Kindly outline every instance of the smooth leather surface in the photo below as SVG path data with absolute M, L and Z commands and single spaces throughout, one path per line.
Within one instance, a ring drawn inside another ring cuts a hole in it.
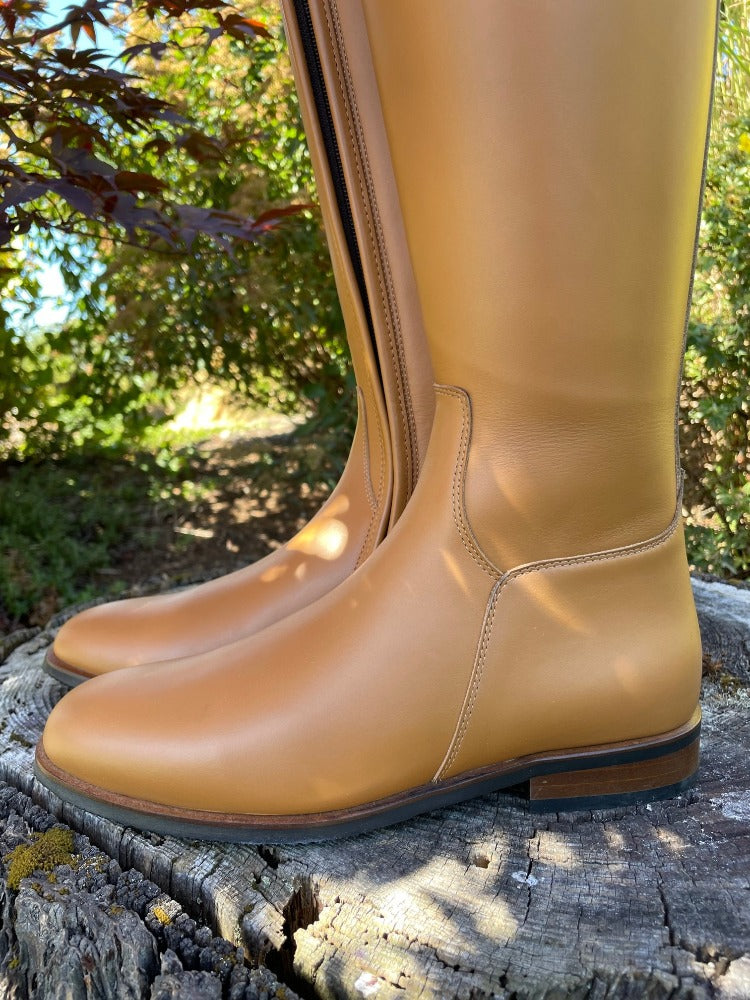
M 624 730 L 630 738 L 645 724 L 649 733 L 666 732 L 691 716 L 698 702 L 702 670 L 701 647 L 686 559 L 682 526 L 675 524 L 668 536 L 649 548 L 592 562 L 568 564 L 564 561 L 511 575 L 498 586 L 496 603 L 492 603 L 476 659 L 474 682 L 468 689 L 467 708 L 439 778 L 446 778 L 482 766 L 489 760 L 520 756 L 537 749 L 540 735 L 537 722 L 539 703 L 546 704 L 544 737 L 553 747 L 585 746 L 614 740 L 613 733 Z M 554 692 L 554 709 L 549 711 L 549 695 Z
M 189 660 L 133 668 L 89 681 L 69 693 L 54 709 L 45 728 L 44 747 L 51 760 L 82 779 L 131 795 L 169 804 L 231 812 L 281 813 L 335 809 L 432 779 L 454 726 L 457 710 L 470 677 L 474 648 L 493 580 L 464 549 L 456 528 L 449 484 L 463 448 L 465 425 L 459 399 L 447 395 L 436 415 L 435 431 L 446 446 L 429 452 L 413 501 L 388 537 L 349 581 L 310 607 L 251 638 Z M 427 518 L 431 532 L 421 530 Z
M 309 5 L 323 70 L 333 98 L 331 105 L 339 147 L 346 152 L 343 163 L 359 244 L 364 249 L 363 264 L 388 410 L 394 473 L 391 525 L 398 519 L 414 488 L 431 432 L 434 404 L 432 368 L 392 164 L 364 18 L 362 0 L 317 0 Z
M 457 6 L 447 0 L 363 0 L 384 112 L 436 379 L 462 386 L 471 394 L 476 423 L 467 487 L 467 508 L 487 552 L 504 570 L 523 562 L 620 546 L 658 533 L 672 517 L 675 493 L 674 419 L 676 390 L 692 265 L 709 96 L 715 13 L 713 0 L 474 0 Z
M 284 2 L 285 27 L 332 260 L 358 387 L 358 423 L 348 463 L 332 497 L 295 538 L 263 559 L 239 571 L 180 593 L 117 601 L 85 611 L 62 626 L 53 649 L 63 663 L 92 676 L 141 663 L 173 659 L 212 649 L 253 633 L 307 605 L 338 585 L 370 554 L 399 515 L 412 490 L 429 437 L 433 412 L 432 374 L 369 53 L 365 48 L 357 53 L 356 66 L 360 80 L 356 97 L 368 126 L 368 186 L 351 198 L 365 268 L 376 300 L 372 309 L 373 343 L 346 246 L 292 4 Z M 330 59 L 322 60 L 332 111 L 339 124 L 347 118 L 349 98 Z M 344 128 L 338 140 L 349 181 L 356 183 L 356 170 L 363 153 Z M 324 26 L 320 45 L 326 52 L 331 40 Z M 368 236 L 376 217 L 378 238 Z M 378 289 L 388 283 L 388 297 Z
M 338 585 L 373 549 L 382 536 L 388 512 L 383 467 L 374 474 L 381 490 L 379 504 L 370 482 L 363 419 L 359 420 L 345 474 L 330 497 L 309 523 L 286 544 L 250 566 L 195 587 L 174 593 L 112 602 L 83 611 L 64 624 L 54 641 L 54 653 L 64 662 L 94 676 L 142 663 L 174 659 L 215 648 L 257 631 L 308 604 Z M 381 464 L 385 449 L 381 441 Z
M 435 425 L 415 492 L 392 532 L 354 575 L 320 601 L 250 638 L 189 660 L 120 672 L 79 686 L 52 711 L 42 741 L 52 763 L 77 779 L 148 802 L 230 813 L 283 815 L 345 808 L 519 754 L 655 736 L 687 723 L 696 707 L 701 650 L 679 522 L 673 451 L 662 442 L 662 395 L 671 383 L 673 411 L 693 245 L 681 236 L 696 224 L 716 13 L 710 0 L 611 0 L 604 5 L 586 0 L 466 0 L 459 32 L 445 32 L 453 9 L 441 0 L 367 0 L 368 23 L 427 330 L 438 374 L 467 384 L 438 386 Z M 536 449 L 527 452 L 528 494 L 517 492 L 521 442 L 542 442 L 552 433 L 545 475 L 538 475 Z M 497 235 L 502 217 L 515 229 L 519 272 L 484 231 Z M 432 174 L 448 182 L 448 213 L 461 210 L 463 242 L 455 243 L 458 222 L 440 211 Z M 618 306 L 594 335 L 585 318 L 591 300 Z M 455 131 L 436 144 L 430 128 L 441 128 L 435 104 L 449 116 Z M 414 186 L 417 166 L 433 212 L 429 242 L 424 204 Z M 645 97 L 643 80 L 662 79 L 657 63 L 676 81 Z M 648 173 L 631 137 L 656 143 Z M 530 245 L 548 214 L 536 269 Z M 573 171 L 570 127 L 577 142 L 589 135 Z M 497 63 L 510 58 L 515 72 L 497 81 Z M 597 220 L 622 221 L 626 231 L 597 229 Z M 613 435 L 609 448 L 601 449 L 600 420 Z M 547 250 L 564 242 L 556 227 L 566 230 L 566 257 Z M 597 152 L 613 145 L 624 155 L 602 160 Z M 663 127 L 658 137 L 643 127 L 657 117 Z M 441 33 L 464 54 L 458 65 Z M 530 550 L 510 568 L 508 552 Z M 601 260 L 590 257 L 592 240 L 603 249 Z M 586 283 L 579 274 L 585 260 L 593 268 Z M 543 141 L 534 116 L 550 125 Z M 640 410 L 632 415 L 627 403 L 635 393 Z M 454 281 L 445 267 L 460 258 Z M 645 284 L 643 257 L 655 276 Z M 627 458 L 627 490 L 620 470 Z M 643 449 L 625 449 L 632 437 Z
M 59 768 L 95 786 L 156 803 L 222 812 L 279 815 L 347 808 L 428 782 L 439 775 L 470 688 L 491 594 L 500 579 L 473 544 L 462 510 L 461 485 L 470 430 L 468 400 L 459 390 L 440 391 L 434 432 L 443 447 L 430 450 L 414 496 L 395 528 L 366 563 L 347 582 L 311 606 L 255 636 L 187 660 L 137 667 L 92 680 L 70 692 L 52 711 L 43 736 L 45 752 Z M 498 604 L 499 623 L 512 629 L 506 644 L 502 626 L 494 630 L 485 663 L 485 687 L 480 688 L 459 762 L 479 767 L 524 751 L 584 746 L 592 732 L 611 742 L 661 733 L 686 722 L 695 707 L 700 648 L 692 605 L 677 599 L 644 621 L 644 609 L 661 608 L 665 588 L 689 582 L 682 551 L 675 563 L 668 539 L 659 546 L 666 572 L 649 575 L 655 564 L 651 549 L 613 561 L 570 567 L 565 583 L 554 589 L 555 571 L 538 574 L 537 591 L 512 584 Z M 568 615 L 584 604 L 585 635 Z M 621 660 L 628 633 L 634 635 L 624 678 Z M 535 606 L 547 587 L 546 619 Z M 653 678 L 655 659 L 668 651 Z M 507 659 L 520 650 L 520 663 Z

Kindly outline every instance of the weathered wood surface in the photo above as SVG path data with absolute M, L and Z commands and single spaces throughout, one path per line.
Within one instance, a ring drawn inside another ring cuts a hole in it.
M 704 654 L 750 684 L 750 587 L 740 588 L 722 583 L 693 579 L 693 590 L 699 616 Z
M 16 647 L 0 670 L 0 777 L 85 835 L 123 868 L 138 870 L 192 916 L 244 950 L 251 961 L 263 963 L 303 997 L 340 998 L 562 998 L 704 998 L 750 999 L 750 687 L 715 666 L 704 692 L 703 761 L 697 788 L 676 800 L 636 808 L 532 817 L 517 800 L 499 794 L 431 814 L 397 827 L 335 843 L 291 847 L 218 845 L 138 834 L 65 805 L 32 782 L 33 745 L 61 688 L 42 674 L 39 665 L 50 634 L 43 631 Z M 158 997 L 228 996 L 229 985 L 215 976 L 193 986 L 170 968 L 168 955 Z M 85 996 L 109 996 L 93 982 Z
M 53 817 L 12 786 L 0 784 L 0 854 L 5 860 L 6 871 L 0 887 L 0 995 L 14 1000 L 106 998 L 110 1000 L 171 1000 L 220 1000 L 225 996 L 231 1000 L 294 1000 L 294 994 L 276 980 L 268 970 L 248 970 L 241 949 L 213 935 L 209 928 L 197 925 L 174 900 L 135 870 L 125 871 L 84 837 L 69 830 L 60 831 Z M 57 862 L 50 872 L 37 868 L 44 860 Z M 55 838 L 61 831 L 66 842 L 62 850 Z

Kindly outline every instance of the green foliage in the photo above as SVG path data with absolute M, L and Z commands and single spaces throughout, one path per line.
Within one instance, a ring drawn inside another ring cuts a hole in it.
M 125 247 L 114 247 L 104 260 L 107 305 L 100 315 L 107 339 L 137 367 L 156 372 L 160 385 L 173 385 L 197 371 L 228 381 L 255 402 L 315 412 L 337 404 L 347 382 L 348 352 L 321 221 L 317 211 L 293 219 L 261 243 L 236 245 L 231 254 L 218 252 L 206 237 L 197 236 L 192 253 L 153 258 Z M 169 153 L 155 166 L 196 203 L 223 206 L 256 217 L 281 203 L 314 201 L 314 182 L 276 4 L 256 3 L 252 12 L 272 27 L 271 37 L 256 41 L 251 61 L 231 43 L 220 41 L 209 51 L 179 48 L 152 70 L 138 64 L 157 95 L 169 95 L 182 114 L 199 121 L 232 154 L 228 159 L 196 164 Z
M 75 122 L 83 122 L 100 165 L 58 177 L 48 156 L 55 131 L 41 138 L 55 109 L 42 85 L 33 91 L 42 115 L 16 128 L 27 173 L 43 167 L 49 182 L 95 186 L 98 169 L 119 200 L 87 189 L 89 201 L 64 186 L 51 190 L 51 201 L 17 202 L 19 176 L 9 177 L 7 210 L 38 211 L 35 224 L 0 254 L 0 460 L 10 459 L 0 473 L 0 612 L 10 621 L 43 620 L 46 611 L 89 597 L 97 572 L 111 567 L 121 553 L 147 544 L 154 519 L 171 517 L 180 494 L 183 457 L 167 444 L 135 456 L 140 445 L 154 437 L 149 428 L 172 415 L 179 390 L 195 380 L 218 380 L 252 401 L 313 414 L 319 424 L 344 427 L 331 450 L 343 454 L 354 407 L 347 347 L 319 215 L 310 208 L 273 227 L 290 204 L 310 206 L 316 194 L 276 2 L 250 0 L 248 13 L 262 25 L 247 48 L 239 22 L 216 36 L 215 18 L 195 2 L 131 0 L 118 30 L 129 48 L 127 69 L 139 78 L 138 114 L 125 124 L 107 116 L 112 94 L 124 81 L 101 76 L 88 55 L 74 68 L 49 59 L 47 80 L 92 71 L 89 97 L 108 106 L 86 112 L 67 104 L 59 112 L 69 127 L 55 141 L 68 145 L 62 164 L 87 142 Z M 731 576 L 750 578 L 750 488 L 747 475 L 750 300 L 750 44 L 748 0 L 723 0 L 717 97 L 682 405 L 682 433 L 690 559 L 700 569 Z M 61 267 L 72 309 L 58 328 L 37 330 L 33 325 L 49 261 Z M 254 230 L 248 242 L 221 241 L 245 221 L 265 218 L 273 228 Z M 72 8 L 69 29 L 86 32 L 84 8 Z M 96 0 L 89 8 L 108 19 L 115 8 L 106 0 Z M 182 13 L 169 21 L 148 14 L 165 8 Z M 21 9 L 26 0 L 14 0 L 5 10 Z M 40 459 L 58 457 L 54 469 Z M 20 104 L 7 113 L 24 117 Z M 168 230 L 179 222 L 181 239 Z
M 319 213 L 308 209 L 252 240 L 225 246 L 198 227 L 181 246 L 151 243 L 149 250 L 113 238 L 104 230 L 73 242 L 36 227 L 25 237 L 23 271 L 28 284 L 34 263 L 52 259 L 60 266 L 75 306 L 59 330 L 13 332 L 6 312 L 8 366 L 0 373 L 0 417 L 5 431 L 0 456 L 23 457 L 64 454 L 83 447 L 136 439 L 150 422 L 171 416 L 174 392 L 195 378 L 213 378 L 259 404 L 304 412 L 329 421 L 334 413 L 349 428 L 355 410 L 345 334 Z M 130 30 L 141 40 L 130 62 L 158 106 L 168 102 L 182 120 L 202 123 L 201 156 L 185 155 L 185 143 L 168 142 L 148 129 L 133 128 L 119 151 L 119 165 L 125 173 L 146 173 L 190 204 L 205 206 L 221 217 L 279 220 L 289 204 L 310 204 L 314 199 L 314 183 L 276 4 L 255 1 L 252 11 L 269 29 L 255 38 L 251 52 L 231 38 L 220 37 L 209 47 L 195 44 L 196 17 L 184 18 L 170 31 L 170 42 L 157 64 L 151 55 L 165 33 L 144 17 L 130 16 Z
M 685 386 L 682 409 L 683 462 L 687 473 L 686 502 L 690 513 L 686 532 L 691 558 L 699 568 L 721 575 L 750 577 L 750 480 L 748 476 L 750 399 L 750 115 L 728 120 L 719 115 L 711 146 L 692 311 L 685 365 Z
M 145 51 L 163 53 L 175 44 L 167 32 L 171 21 L 191 14 L 192 34 L 188 44 L 208 46 L 218 38 L 232 38 L 245 47 L 269 34 L 265 25 L 243 16 L 222 0 L 86 0 L 81 6 L 71 5 L 60 22 L 49 24 L 44 0 L 5 0 L 0 6 L 0 57 L 3 87 L 0 96 L 0 247 L 37 225 L 66 233 L 96 235 L 88 221 L 106 221 L 112 229 L 133 238 L 146 236 L 147 246 L 162 240 L 173 246 L 190 239 L 185 230 L 204 232 L 226 244 L 228 238 L 253 239 L 275 221 L 269 214 L 259 221 L 185 203 L 167 195 L 169 185 L 139 165 L 129 170 L 123 154 L 131 150 L 130 136 L 149 131 L 151 144 L 161 149 L 178 148 L 198 160 L 223 155 L 222 147 L 173 111 L 168 95 L 165 100 L 148 91 L 125 66 L 131 57 Z M 125 48 L 120 64 L 96 47 L 99 32 L 114 37 L 121 27 L 122 10 L 126 23 L 138 17 L 163 26 L 164 37 Z M 92 45 L 79 47 L 81 31 Z
M 25 458 L 78 451 L 91 446 L 99 447 L 117 444 L 126 433 L 136 435 L 163 412 L 159 407 L 166 399 L 166 392 L 159 387 L 153 374 L 135 372 L 113 356 L 107 344 L 100 338 L 86 338 L 81 321 L 67 325 L 60 330 L 32 332 L 16 328 L 0 307 L 0 460 Z M 100 369 L 107 370 L 104 379 L 96 376 Z M 19 279 L 11 282 L 18 291 Z
M 111 455 L 108 459 L 91 462 L 79 456 L 55 463 L 7 465 L 0 480 L 0 598 L 0 631 L 17 620 L 41 625 L 58 607 L 90 599 L 96 595 L 97 572 L 110 566 L 114 552 L 126 550 L 129 544 L 147 545 L 150 525 L 161 513 L 159 500 L 153 496 L 155 481 L 174 480 L 170 470 L 160 470 L 153 459 L 136 461 L 126 456 Z M 150 518 L 146 510 L 153 505 Z
M 199 429 L 150 428 L 138 448 L 90 446 L 52 461 L 5 462 L 0 469 L 0 635 L 20 625 L 44 624 L 56 611 L 105 595 L 113 598 L 124 589 L 169 579 L 173 584 L 186 583 L 260 559 L 272 544 L 292 536 L 318 507 L 340 474 L 344 443 L 334 432 L 301 428 L 290 436 L 275 437 L 279 416 L 255 414 L 251 426 L 247 409 L 227 410 L 219 426 L 231 432 L 226 442 Z
M 716 92 L 716 106 L 721 115 L 736 116 L 748 110 L 748 89 L 750 78 L 750 0 L 720 0 L 720 14 Z

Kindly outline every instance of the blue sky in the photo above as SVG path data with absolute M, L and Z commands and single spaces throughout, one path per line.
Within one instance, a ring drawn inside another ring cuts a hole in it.
M 46 0 L 46 12 L 42 18 L 42 23 L 55 23 L 64 17 L 69 7 L 82 5 L 78 3 L 73 3 L 69 0 Z M 114 35 L 102 26 L 97 24 L 96 29 L 97 37 L 95 46 L 103 50 L 115 52 L 120 51 L 120 46 Z M 81 33 L 78 40 L 79 48 L 89 48 L 93 45 L 85 35 Z M 70 39 L 65 39 L 67 44 Z
M 60 268 L 53 262 L 42 262 L 38 277 L 44 294 L 33 314 L 26 320 L 21 319 L 23 308 L 20 304 L 14 310 L 14 304 L 10 302 L 10 313 L 17 315 L 17 323 L 22 324 L 30 332 L 57 326 L 64 321 L 72 303 L 65 287 Z M 41 18 L 41 24 L 53 24 L 63 19 L 69 7 L 78 4 L 71 4 L 70 0 L 47 0 L 45 12 Z M 118 53 L 121 49 L 121 45 L 112 32 L 97 24 L 96 47 L 106 52 Z M 82 48 L 91 48 L 93 44 L 84 33 L 80 33 L 77 45 Z M 63 45 L 70 45 L 70 36 L 62 38 Z

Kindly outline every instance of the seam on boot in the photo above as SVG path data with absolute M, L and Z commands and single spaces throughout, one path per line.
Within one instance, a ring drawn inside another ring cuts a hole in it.
M 384 477 L 384 457 L 383 438 L 381 422 L 377 420 L 378 430 L 378 438 L 380 454 L 378 492 L 374 492 L 371 475 L 367 409 L 364 394 L 361 388 L 357 387 L 357 395 L 363 427 L 364 473 L 365 489 L 371 513 L 366 535 L 357 557 L 354 569 L 358 568 L 371 551 L 371 540 L 377 521 L 377 515 L 380 507 Z
M 495 566 L 484 554 L 471 527 L 465 503 L 465 482 L 471 433 L 472 416 L 470 399 L 468 393 L 459 387 L 435 384 L 435 393 L 459 400 L 461 405 L 462 421 L 460 444 L 451 485 L 451 503 L 454 522 L 459 534 L 463 547 L 478 566 L 495 580 L 502 575 L 502 571 Z
M 341 94 L 344 99 L 342 103 L 347 120 L 362 199 L 366 208 L 365 215 L 375 260 L 381 299 L 384 311 L 394 371 L 396 375 L 398 403 L 402 419 L 402 433 L 406 455 L 408 495 L 413 491 L 419 469 L 419 456 L 414 415 L 406 372 L 400 316 L 393 286 L 391 271 L 383 234 L 356 97 L 340 26 L 335 0 L 324 0 L 322 7 L 327 26 Z
M 372 483 L 368 437 L 368 421 L 363 391 L 358 386 L 356 392 L 359 410 L 359 416 L 362 421 L 363 431 L 363 474 L 366 496 L 372 513 L 376 506 L 376 498 Z
M 439 782 L 453 765 L 458 756 L 478 697 L 499 598 L 506 586 L 521 576 L 554 568 L 588 565 L 644 553 L 660 546 L 668 541 L 677 529 L 682 517 L 682 493 L 683 477 L 680 471 L 677 500 L 674 515 L 669 525 L 662 532 L 644 541 L 608 550 L 571 557 L 562 557 L 521 565 L 503 574 L 496 582 L 489 597 L 481 630 L 471 677 L 449 748 L 432 781 Z

